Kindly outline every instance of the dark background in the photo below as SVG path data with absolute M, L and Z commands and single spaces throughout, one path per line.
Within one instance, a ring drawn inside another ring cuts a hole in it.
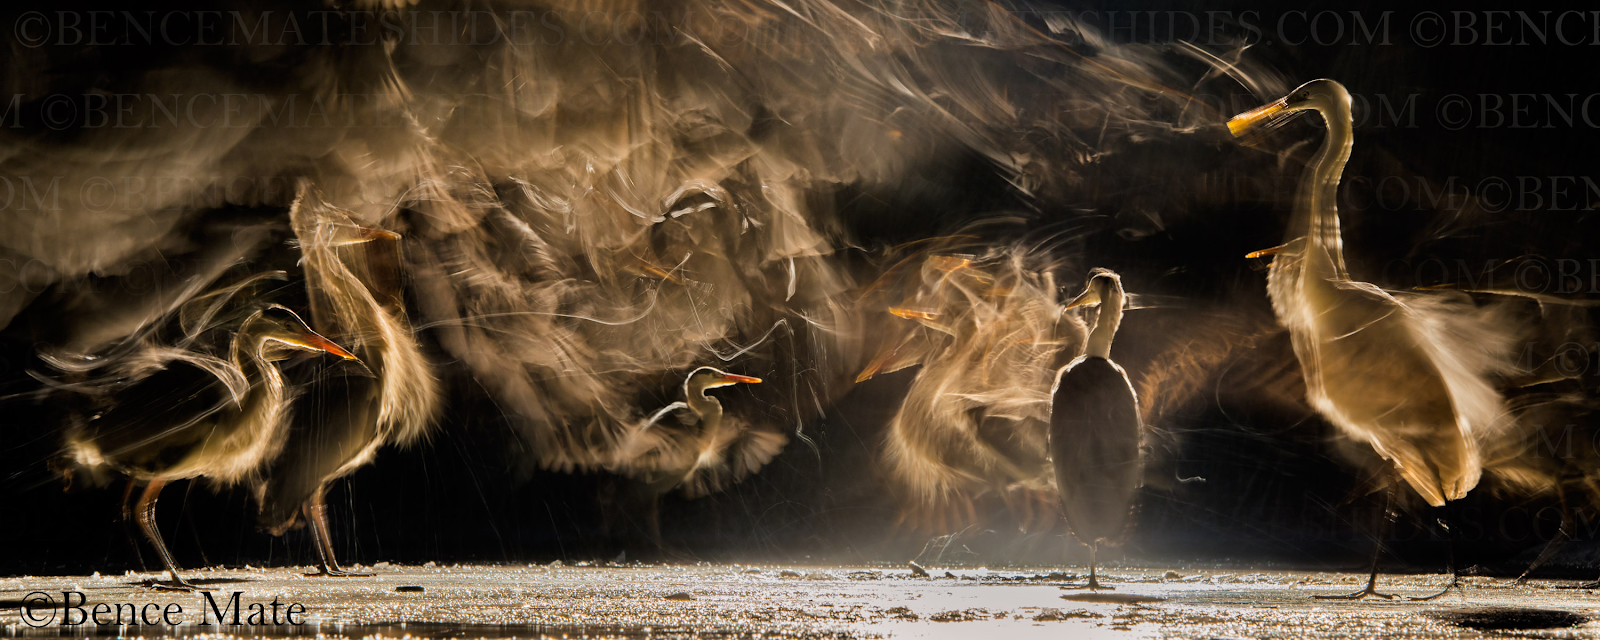
M 915 372 L 908 369 L 861 384 L 804 429 L 817 448 L 794 442 L 760 474 L 720 494 L 693 500 L 669 493 L 658 504 L 663 546 L 649 537 L 650 500 L 632 483 L 603 474 L 569 475 L 530 469 L 517 454 L 517 439 L 493 404 L 463 374 L 447 374 L 451 403 L 430 442 L 405 450 L 390 449 L 330 491 L 336 542 L 345 562 L 518 562 L 637 560 L 777 562 L 899 562 L 914 558 L 937 533 L 898 523 L 902 503 L 875 467 L 883 425 Z M 1161 43 L 1195 38 L 1165 12 L 1221 11 L 1260 27 L 1259 40 L 1244 53 L 1297 82 L 1319 77 L 1336 78 L 1358 96 L 1387 95 L 1396 106 L 1415 96 L 1414 117 L 1401 123 L 1358 111 L 1357 141 L 1343 196 L 1345 240 L 1354 276 L 1400 289 L 1469 276 L 1458 269 L 1528 255 L 1583 261 L 1582 294 L 1593 294 L 1596 195 L 1577 183 L 1568 191 L 1576 210 L 1510 206 L 1501 211 L 1423 201 L 1415 185 L 1478 185 L 1488 178 L 1540 180 L 1547 197 L 1551 176 L 1600 176 L 1595 170 L 1596 129 L 1581 121 L 1527 129 L 1478 118 L 1459 128 L 1441 121 L 1435 107 L 1448 95 L 1587 94 L 1596 90 L 1591 70 L 1600 59 L 1591 28 L 1583 45 L 1486 46 L 1448 41 L 1432 48 L 1417 45 L 1407 31 L 1417 13 L 1379 4 L 1144 3 L 1087 5 L 1097 11 L 1145 11 L 1120 40 Z M 1351 568 L 1363 564 L 1375 518 L 1370 470 L 1335 454 L 1331 427 L 1303 410 L 1217 394 L 1156 425 L 1175 435 L 1176 449 L 1165 462 L 1176 477 L 1205 479 L 1146 489 L 1136 532 L 1120 553 L 1129 561 Z M 1126 234 L 1109 225 L 1085 239 L 1085 262 L 1115 267 L 1137 293 L 1180 296 L 1198 303 L 1267 309 L 1262 266 L 1239 256 L 1278 243 L 1299 161 L 1279 166 L 1270 154 L 1296 140 L 1318 141 L 1319 125 L 1305 118 L 1276 133 L 1268 150 L 1241 148 L 1220 127 L 1156 141 L 1101 168 L 1108 191 L 1094 211 L 1112 219 L 1151 194 L 1184 210 L 1148 234 Z M 0 574 L 115 572 L 160 567 L 133 524 L 117 519 L 121 486 L 67 492 L 44 465 L 59 447 L 59 413 L 15 395 L 0 408 Z M 972 157 L 930 161 L 921 186 L 863 194 L 846 187 L 831 195 L 866 246 L 939 233 L 979 217 L 1020 206 L 994 170 Z M 276 538 L 255 530 L 253 502 L 243 489 L 215 492 L 201 481 L 168 487 L 159 514 L 165 536 L 182 566 L 308 564 L 316 559 L 304 529 Z M 1458 506 L 1464 563 L 1513 574 L 1555 533 L 1559 512 L 1554 495 L 1524 500 L 1476 492 Z M 1085 559 L 1061 528 L 1024 533 L 998 504 L 983 503 L 982 524 L 964 533 L 940 563 L 1056 562 Z M 1392 559 L 1420 567 L 1441 567 L 1447 546 L 1433 520 L 1443 514 L 1409 504 L 1389 536 Z M 31 387 L 32 344 L 12 331 L 0 347 L 0 394 L 25 394 Z M 1353 43 L 1352 9 L 1371 19 L 1390 10 L 1389 44 Z M 1164 329 L 1160 311 L 1128 314 L 1119 342 Z M 1291 26 L 1321 15 L 1345 16 L 1340 38 L 1333 26 L 1278 35 L 1273 25 L 1288 14 Z M 133 51 L 121 60 L 131 68 L 158 64 L 170 51 Z M 1586 506 L 1578 503 L 1577 551 L 1595 540 Z M 1243 90 L 1215 100 L 1241 110 L 1255 105 Z M 1552 569 L 1584 573 L 1582 554 L 1574 552 Z M 1531 114 L 1542 124 L 1550 121 L 1541 101 Z M 1144 162 L 1188 170 L 1140 171 Z M 1289 353 L 1282 340 L 1258 348 Z M 1321 37 L 1294 47 L 1281 40 Z M 4 11 L 7 25 L 23 7 Z

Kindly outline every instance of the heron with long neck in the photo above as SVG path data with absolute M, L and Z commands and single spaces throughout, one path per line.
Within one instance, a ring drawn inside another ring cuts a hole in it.
M 1479 441 L 1502 429 L 1507 414 L 1503 398 L 1489 379 L 1508 370 L 1511 341 L 1493 316 L 1457 299 L 1419 293 L 1400 297 L 1371 284 L 1352 280 L 1346 270 L 1336 201 L 1342 172 L 1351 154 L 1353 136 L 1350 94 L 1338 82 L 1322 79 L 1306 83 L 1278 101 L 1236 116 L 1227 125 L 1237 137 L 1302 112 L 1317 111 L 1327 123 L 1324 143 L 1301 178 L 1284 245 L 1250 255 L 1275 255 L 1266 284 L 1278 320 L 1288 331 L 1305 379 L 1309 403 L 1345 436 L 1370 445 L 1419 496 L 1436 508 L 1463 497 L 1477 485 L 1483 469 Z M 1365 589 L 1338 598 L 1393 597 L 1374 590 L 1381 539 Z M 1432 599 L 1459 583 L 1454 574 L 1448 585 Z
M 338 565 L 327 521 L 325 495 L 328 484 L 370 462 L 385 443 L 407 444 L 425 435 L 440 401 L 435 381 L 406 321 L 399 275 L 397 234 L 353 223 L 346 214 L 326 204 L 309 185 L 304 185 L 289 214 L 300 243 L 312 310 L 312 323 L 320 330 L 347 342 L 366 366 L 360 370 L 323 370 L 306 388 L 284 453 L 270 465 L 266 480 L 259 488 L 260 524 L 279 535 L 303 514 L 308 521 L 320 561 L 319 576 L 359 576 Z
M 1121 320 L 1125 296 L 1118 275 L 1104 268 L 1092 271 L 1086 290 L 1066 307 L 1099 305 L 1099 311 L 1085 347 L 1085 352 L 1059 371 L 1052 392 L 1050 446 L 1062 511 L 1073 535 L 1091 550 L 1089 589 L 1106 588 L 1097 581 L 1096 558 L 1100 544 L 1117 544 L 1130 527 L 1137 493 L 1143 482 L 1142 426 L 1136 396 L 1124 370 L 1110 358 L 1111 346 Z
M 665 482 L 673 486 L 683 486 L 693 495 L 708 493 L 720 483 L 711 476 L 730 468 L 737 481 L 749 470 L 757 469 L 780 451 L 786 440 L 781 434 L 751 429 L 726 419 L 721 402 L 706 391 L 738 384 L 757 384 L 763 382 L 760 378 L 728 373 L 714 367 L 702 366 L 690 372 L 683 385 L 684 401 L 672 403 L 653 414 L 635 433 L 634 437 L 620 449 L 625 457 L 639 459 L 638 452 L 662 448 L 678 450 L 678 455 L 666 454 L 665 459 L 675 461 L 656 463 L 665 474 Z M 655 427 L 665 416 L 675 412 L 688 412 L 696 424 L 689 436 L 663 434 Z M 660 443 L 664 439 L 675 439 L 683 444 L 665 447 L 643 443 Z M 735 460 L 726 459 L 730 451 Z
M 170 583 L 151 583 L 158 588 L 191 591 L 199 588 L 183 578 L 155 523 L 155 506 L 162 488 L 171 481 L 203 477 L 227 485 L 245 480 L 282 448 L 288 401 L 285 382 L 274 363 L 300 352 L 328 353 L 352 361 L 357 357 L 309 328 L 295 313 L 275 304 L 248 317 L 233 336 L 230 359 L 225 364 L 195 355 L 168 353 L 152 373 L 115 385 L 112 392 L 97 399 L 106 409 L 82 423 L 68 429 L 67 456 L 88 470 L 106 466 L 147 484 L 136 505 L 135 516 L 142 531 L 158 553 L 171 577 Z

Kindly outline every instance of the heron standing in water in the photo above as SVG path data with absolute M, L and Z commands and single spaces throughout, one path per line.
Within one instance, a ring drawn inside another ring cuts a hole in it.
M 368 575 L 347 572 L 338 565 L 328 526 L 324 497 L 328 484 L 372 461 L 380 447 L 389 442 L 404 444 L 422 437 L 433 418 L 439 399 L 436 383 L 404 317 L 395 233 L 355 225 L 345 213 L 325 203 L 311 187 L 304 185 L 289 214 L 301 247 L 314 324 L 324 332 L 347 342 L 366 366 L 358 371 L 325 369 L 307 388 L 283 454 L 269 466 L 266 480 L 258 487 L 261 525 L 279 535 L 304 514 L 311 529 L 320 563 L 319 576 L 342 577 Z
M 1090 576 L 1086 588 L 1100 589 L 1096 566 L 1098 546 L 1102 543 L 1117 544 L 1131 524 L 1135 498 L 1143 477 L 1142 427 L 1136 396 L 1124 370 L 1110 358 L 1111 345 L 1122 316 L 1124 295 L 1119 276 L 1108 269 L 1093 269 L 1086 290 L 1066 306 L 1099 305 L 1099 313 L 1087 339 L 1085 352 L 1060 370 L 1052 390 L 1050 446 L 1062 511 L 1074 536 L 1091 549 Z
M 186 591 L 201 589 L 180 576 L 179 569 L 161 537 L 155 518 L 155 504 L 165 483 L 202 476 L 226 485 L 244 480 L 281 449 L 288 401 L 284 380 L 274 363 L 300 352 L 328 353 L 352 361 L 357 357 L 310 329 L 295 313 L 275 304 L 248 317 L 233 336 L 230 362 L 185 353 L 151 351 L 161 361 L 141 363 L 142 378 L 118 381 L 96 400 L 106 408 L 83 423 L 69 428 L 66 451 L 75 463 L 89 469 L 108 467 L 147 484 L 136 505 L 135 519 L 171 574 L 171 583 L 151 583 L 156 588 Z
M 1429 504 L 1437 508 L 1466 496 L 1478 483 L 1483 469 L 1479 442 L 1503 430 L 1508 417 L 1503 397 L 1489 380 L 1511 370 L 1512 341 L 1494 307 L 1478 307 L 1460 297 L 1393 293 L 1351 278 L 1345 267 L 1336 201 L 1342 172 L 1351 154 L 1353 139 L 1351 97 L 1336 81 L 1321 79 L 1306 83 L 1282 99 L 1234 117 L 1227 124 L 1235 136 L 1278 124 L 1291 114 L 1316 110 L 1326 122 L 1325 142 L 1302 176 L 1284 245 L 1249 255 L 1276 255 L 1268 274 L 1267 290 L 1279 322 L 1288 330 L 1305 379 L 1309 403 L 1347 437 L 1369 444 Z M 1359 599 L 1368 596 L 1392 598 L 1375 590 L 1381 536 L 1365 589 L 1353 593 L 1319 598 Z M 1434 599 L 1460 583 L 1455 571 L 1443 591 L 1418 600 Z

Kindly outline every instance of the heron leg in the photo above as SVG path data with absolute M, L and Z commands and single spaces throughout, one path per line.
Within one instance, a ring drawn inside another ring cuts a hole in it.
M 1561 507 L 1561 524 L 1556 536 L 1549 541 L 1525 571 L 1513 582 L 1513 586 L 1521 586 L 1527 582 L 1532 572 L 1545 563 L 1570 541 L 1570 533 L 1573 523 L 1566 497 L 1565 483 L 1557 481 L 1557 494 Z M 1594 588 L 1600 585 L 1599 581 L 1571 588 Z
M 660 512 L 661 494 L 653 493 L 649 499 L 649 507 L 646 515 L 647 519 L 646 524 L 651 543 L 658 554 L 664 554 L 666 550 L 666 544 L 661 529 Z
M 1514 584 L 1520 585 L 1525 583 L 1530 573 L 1549 559 L 1566 543 L 1570 541 L 1574 523 L 1566 496 L 1565 483 L 1559 483 L 1557 494 L 1561 504 L 1562 524 L 1558 533 Z M 1573 585 L 1566 585 L 1558 586 L 1559 589 L 1582 589 L 1589 590 L 1600 589 L 1600 580 L 1596 580 Z
M 155 510 L 157 499 L 166 482 L 158 479 L 150 482 L 141 495 L 135 508 L 135 518 L 149 541 L 156 549 L 172 579 L 169 583 L 155 580 L 147 582 L 146 586 L 157 589 L 187 592 L 209 590 L 186 581 L 179 573 L 179 569 L 164 542 L 155 521 Z
M 1098 542 L 1087 545 L 1090 547 L 1090 574 L 1087 584 L 1080 586 L 1064 587 L 1068 589 L 1110 590 L 1114 590 L 1114 587 L 1101 584 L 1098 580 L 1097 565 L 1097 558 Z
M 320 569 L 318 573 L 305 574 L 309 577 L 370 577 L 376 574 L 345 571 L 339 565 L 335 555 L 327 522 L 326 507 L 324 500 L 324 490 L 319 488 L 303 508 L 309 522 L 320 561 Z
M 1098 543 L 1090 545 L 1091 560 L 1090 565 L 1091 573 L 1086 587 L 1091 590 L 1106 589 L 1112 589 L 1112 587 L 1106 587 L 1101 585 L 1097 579 L 1097 553 Z
M 1314 599 L 1337 600 L 1360 600 L 1369 596 L 1386 599 L 1393 599 L 1395 595 L 1378 592 L 1375 585 L 1378 572 L 1380 558 L 1383 550 L 1383 538 L 1387 535 L 1388 526 L 1391 522 L 1390 511 L 1398 478 L 1391 478 L 1389 485 L 1385 492 L 1384 506 L 1381 514 L 1383 523 L 1380 527 L 1380 531 L 1374 536 L 1375 547 L 1369 571 L 1369 578 L 1366 585 L 1362 590 L 1347 594 L 1315 595 Z
M 1459 537 L 1450 522 L 1457 520 L 1455 516 L 1455 503 L 1451 502 L 1446 505 L 1450 515 L 1445 520 L 1441 520 L 1441 524 L 1446 530 L 1450 537 L 1450 541 L 1447 557 L 1448 561 L 1447 570 L 1450 574 L 1449 580 L 1440 591 L 1426 596 L 1408 597 L 1412 601 L 1430 601 L 1438 598 L 1461 586 L 1460 572 L 1457 568 L 1458 546 Z
M 121 502 L 121 517 L 123 521 L 133 520 L 132 502 L 133 504 L 132 496 L 138 482 L 135 478 L 130 477 L 125 487 Z
M 133 531 L 137 520 L 134 514 L 134 501 L 133 494 L 139 483 L 137 479 L 130 477 L 125 487 L 121 502 L 121 530 L 134 553 L 140 566 L 144 566 L 144 560 L 138 536 Z

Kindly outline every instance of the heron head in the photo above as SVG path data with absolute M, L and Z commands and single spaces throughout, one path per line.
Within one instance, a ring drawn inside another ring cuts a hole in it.
M 713 367 L 705 366 L 697 369 L 690 374 L 686 386 L 692 389 L 704 390 L 711 388 L 723 387 L 741 383 L 750 384 L 762 383 L 762 379 L 753 377 L 727 373 Z
M 314 331 L 294 312 L 280 305 L 272 304 L 251 316 L 239 330 L 235 339 L 253 341 L 259 345 L 259 352 L 264 360 L 273 361 L 288 359 L 296 352 L 327 353 L 348 360 L 360 361 L 355 355 Z
M 1264 126 L 1270 128 L 1278 126 L 1299 112 L 1313 110 L 1323 113 L 1325 118 L 1333 121 L 1329 114 L 1342 112 L 1347 114 L 1351 108 L 1351 96 L 1341 84 L 1329 79 L 1317 79 L 1303 84 L 1281 99 L 1235 116 L 1227 122 L 1230 132 L 1236 137 L 1243 136 Z
M 1068 303 L 1066 308 L 1098 305 L 1112 299 L 1121 300 L 1122 296 L 1122 288 L 1119 275 L 1109 269 L 1097 268 L 1091 271 L 1085 291 Z

